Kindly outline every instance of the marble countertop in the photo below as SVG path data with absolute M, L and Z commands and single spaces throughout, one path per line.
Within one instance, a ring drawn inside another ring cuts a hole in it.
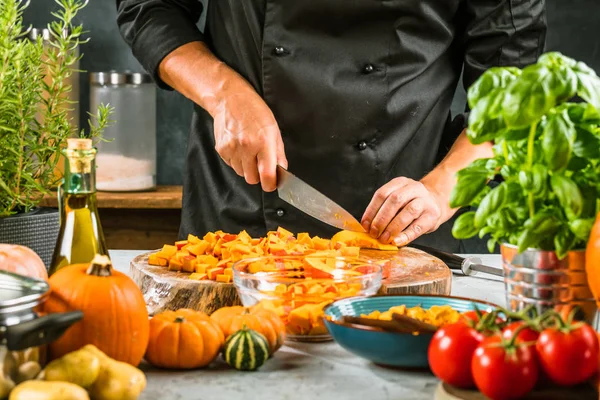
M 255 400 L 320 399 L 367 400 L 432 400 L 439 382 L 429 371 L 401 371 L 377 366 L 351 354 L 333 342 L 321 343 L 300 343 L 288 342 L 265 365 L 255 372 L 239 372 L 230 368 L 219 358 L 207 369 L 188 371 L 164 371 L 143 366 L 149 380 L 140 400 L 186 399 L 195 400 Z M 470 278 L 455 272 L 452 284 L 452 295 L 473 298 L 505 306 L 504 286 L 500 277 L 482 274 Z M 115 269 L 129 274 L 129 262 L 144 251 L 116 250 L 109 252 Z M 501 267 L 500 255 L 476 255 L 487 265 Z

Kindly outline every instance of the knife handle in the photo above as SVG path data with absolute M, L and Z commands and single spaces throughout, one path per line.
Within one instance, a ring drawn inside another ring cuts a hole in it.
M 478 273 L 475 271 L 470 267 L 474 264 L 481 264 L 481 260 L 475 257 L 464 258 L 457 255 L 445 252 L 426 246 L 418 244 L 411 243 L 410 246 L 423 251 L 433 256 L 438 258 L 444 262 L 450 269 L 462 271 L 465 275 L 470 276 L 476 275 Z

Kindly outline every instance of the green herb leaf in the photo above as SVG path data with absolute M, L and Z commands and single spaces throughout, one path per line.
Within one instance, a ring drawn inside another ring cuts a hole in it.
M 556 195 L 567 216 L 571 215 L 578 217 L 581 213 L 583 205 L 583 201 L 580 190 L 576 183 L 569 178 L 561 174 L 553 174 L 550 179 L 552 190 Z
M 579 157 L 590 160 L 595 160 L 600 159 L 600 138 L 593 133 L 592 134 L 594 128 L 590 125 L 576 125 L 576 138 L 573 145 L 573 153 Z
M 564 112 L 554 114 L 550 116 L 543 132 L 542 146 L 546 162 L 551 171 L 556 171 L 567 167 L 571 154 L 576 135 L 575 127 L 568 117 L 568 113 Z
M 492 91 L 495 89 L 504 88 L 512 81 L 521 74 L 521 70 L 514 67 L 492 67 L 483 73 L 470 87 L 467 93 L 468 104 L 471 109 L 475 108 L 478 102 Z
M 539 212 L 525 222 L 523 231 L 519 237 L 518 244 L 517 242 L 519 252 L 523 252 L 528 248 L 535 247 L 541 243 L 545 238 L 553 236 L 561 225 L 561 221 L 557 217 L 555 211 L 547 209 Z
M 473 211 L 469 211 L 462 214 L 457 218 L 453 226 L 452 231 L 453 236 L 457 239 L 468 239 L 476 235 L 478 231 L 473 222 L 475 214 Z
M 598 112 L 600 112 L 600 79 L 592 69 L 582 62 L 578 62 L 575 68 L 578 80 L 578 85 L 577 92 L 579 96 L 595 107 Z
M 485 221 L 488 216 L 497 211 L 505 204 L 506 200 L 506 183 L 502 183 L 493 189 L 484 197 L 476 211 L 474 219 L 474 223 L 477 228 L 481 228 L 485 225 Z
M 592 228 L 594 224 L 594 218 L 587 218 L 583 219 L 575 219 L 569 223 L 569 227 L 571 231 L 577 238 L 587 242 Z
M 566 229 L 562 228 L 564 229 L 560 229 L 554 238 L 554 244 L 555 250 L 559 259 L 564 258 L 567 254 L 574 246 L 577 240 L 576 236 L 572 233 L 570 229 Z
M 480 172 L 474 171 L 470 173 L 464 173 L 458 176 L 458 180 L 456 185 L 453 189 L 450 196 L 450 206 L 453 208 L 463 207 L 469 205 L 477 196 L 481 191 L 485 189 L 488 178 L 488 172 Z

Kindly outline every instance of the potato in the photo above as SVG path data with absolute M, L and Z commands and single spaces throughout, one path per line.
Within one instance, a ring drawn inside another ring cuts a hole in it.
M 82 349 L 69 353 L 60 358 L 53 361 L 45 367 L 43 377 L 47 381 L 63 381 L 75 384 L 84 388 L 88 388 L 98 377 L 101 367 L 101 361 L 100 357 L 89 351 Z
M 41 367 L 38 362 L 34 361 L 29 361 L 20 365 L 18 369 L 16 378 L 16 382 L 19 383 L 36 378 L 41 371 Z
M 146 386 L 146 379 L 144 373 L 138 369 L 126 363 L 107 358 L 103 363 L 99 376 L 89 389 L 90 397 L 95 400 L 133 400 L 137 399 Z
M 67 382 L 52 382 L 46 381 L 30 380 L 20 384 L 13 389 L 9 397 L 9 400 L 90 400 L 86 390 L 74 384 Z

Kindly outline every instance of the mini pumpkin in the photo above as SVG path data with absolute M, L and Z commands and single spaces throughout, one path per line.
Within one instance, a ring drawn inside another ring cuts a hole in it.
M 218 355 L 224 343 L 224 335 L 217 323 L 201 312 L 188 309 L 180 309 L 176 311 L 166 311 L 156 315 L 150 320 L 150 337 L 145 356 L 146 361 L 157 367 L 175 369 L 190 369 L 204 367 L 210 364 Z
M 8 244 L 0 244 L 0 270 L 5 270 L 17 274 L 44 280 L 48 280 L 48 276 L 46 268 L 43 262 L 36 252 L 29 248 L 24 246 Z
M 281 347 L 285 339 L 285 326 L 277 314 L 270 310 L 258 305 L 250 308 L 241 306 L 224 307 L 214 312 L 211 317 L 219 326 L 222 330 L 226 338 L 243 328 L 245 326 L 260 333 L 265 336 L 269 344 L 270 354 L 272 354 Z
M 57 358 L 91 343 L 111 358 L 137 366 L 140 362 L 146 350 L 149 334 L 148 314 L 143 296 L 136 284 L 126 274 L 113 270 L 109 257 L 97 255 L 90 264 L 74 264 L 59 270 L 49 278 L 51 292 L 43 307 L 45 312 L 54 313 L 81 310 L 84 314 L 83 319 L 72 326 L 58 339 L 49 345 L 51 359 Z
M 265 363 L 269 356 L 269 346 L 265 336 L 255 330 L 249 329 L 244 325 L 241 329 L 229 336 L 225 344 L 223 352 L 223 357 L 227 364 L 238 370 L 245 371 L 253 371 L 257 369 Z

